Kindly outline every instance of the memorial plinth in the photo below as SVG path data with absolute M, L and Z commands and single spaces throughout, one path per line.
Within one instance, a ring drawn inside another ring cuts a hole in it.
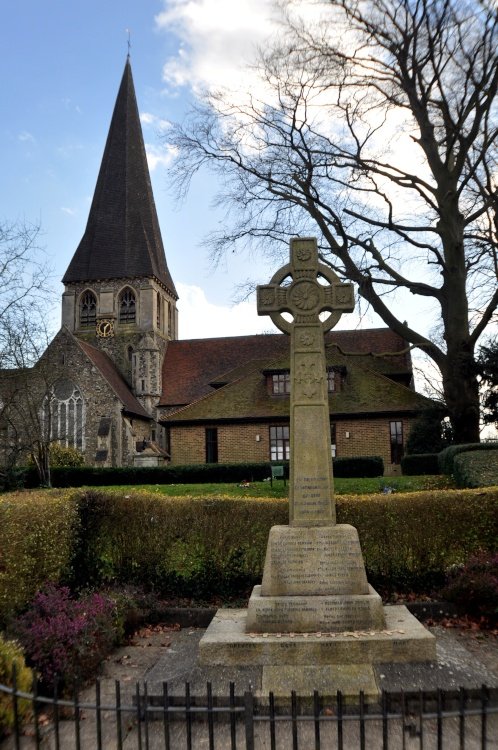
M 404 607 L 383 608 L 380 596 L 368 584 L 357 530 L 348 524 L 336 524 L 330 440 L 330 423 L 326 366 L 323 333 L 336 324 L 342 312 L 353 311 L 353 285 L 342 283 L 329 267 L 319 262 L 316 239 L 291 239 L 291 261 L 275 274 L 269 285 L 258 287 L 258 314 L 269 314 L 279 329 L 290 335 L 290 443 L 289 526 L 274 526 L 270 531 L 262 583 L 254 588 L 246 612 L 218 613 L 200 643 L 200 662 L 205 665 L 263 665 L 264 683 L 269 688 L 282 672 L 274 667 L 303 667 L 298 683 L 312 691 L 314 675 L 322 680 L 324 665 L 355 666 L 355 686 L 361 674 L 356 665 L 364 665 L 364 686 L 371 694 L 371 663 L 397 661 L 430 661 L 435 659 L 435 638 L 418 623 Z M 292 323 L 284 317 L 283 313 L 291 313 Z

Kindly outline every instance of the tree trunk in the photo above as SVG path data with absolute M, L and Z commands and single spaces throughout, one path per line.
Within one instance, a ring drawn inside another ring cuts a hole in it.
M 460 351 L 447 355 L 447 365 L 443 374 L 443 389 L 453 433 L 453 442 L 458 443 L 477 443 L 480 439 L 479 409 L 480 405 L 478 384 L 475 372 L 473 351 L 466 351 L 466 347 L 462 345 Z
M 438 227 L 444 252 L 443 279 L 441 302 L 441 307 L 447 350 L 446 356 L 442 364 L 443 390 L 453 432 L 453 442 L 458 443 L 472 443 L 479 442 L 479 422 L 480 408 L 479 391 L 476 373 L 474 345 L 470 335 L 467 284 L 467 271 L 464 247 L 464 220 L 459 208 L 457 186 L 455 175 L 445 169 L 439 174 L 438 185 L 439 222 Z

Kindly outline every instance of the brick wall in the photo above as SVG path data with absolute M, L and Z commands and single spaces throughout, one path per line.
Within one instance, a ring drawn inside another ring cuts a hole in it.
M 171 464 L 205 463 L 205 426 L 216 426 L 218 431 L 218 463 L 254 461 L 268 461 L 270 453 L 269 440 L 269 423 L 237 425 L 211 425 L 176 427 L 170 428 L 171 450 Z M 348 457 L 372 455 L 382 456 L 387 473 L 391 464 L 390 436 L 389 423 L 398 416 L 367 419 L 336 421 L 336 457 Z M 402 418 L 405 445 L 414 420 L 410 418 Z
M 269 429 L 267 424 L 247 424 L 243 425 L 214 425 L 218 431 L 218 463 L 233 463 L 249 461 L 254 462 L 269 461 Z M 173 427 L 170 432 L 171 448 L 171 463 L 175 464 L 198 463 L 204 463 L 206 458 L 205 439 L 205 428 L 211 425 L 190 427 Z

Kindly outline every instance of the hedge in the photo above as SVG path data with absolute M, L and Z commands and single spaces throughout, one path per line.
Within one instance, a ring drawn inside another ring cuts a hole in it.
M 265 499 L 215 499 L 169 498 L 144 492 L 129 494 L 90 490 L 72 493 L 30 493 L 6 495 L 0 501 L 0 547 L 2 554 L 0 581 L 0 615 L 4 620 L 26 605 L 37 588 L 46 580 L 69 582 L 75 588 L 113 584 L 138 584 L 162 596 L 205 598 L 244 596 L 261 578 L 269 529 L 272 525 L 288 523 L 288 505 L 285 500 Z M 498 534 L 498 489 L 439 491 L 337 498 L 338 522 L 351 524 L 358 529 L 370 582 L 384 590 L 429 592 L 442 583 L 448 567 L 462 563 L 479 550 L 494 550 Z
M 440 471 L 437 453 L 427 453 L 425 454 L 408 454 L 402 457 L 401 462 L 401 466 L 402 474 L 407 476 L 436 475 L 440 474 Z
M 73 555 L 78 517 L 77 512 L 77 503 L 68 492 L 54 491 L 24 492 L 11 493 L 0 496 L 0 623 L 4 623 L 9 616 L 24 607 L 41 585 L 50 580 L 58 581 L 62 577 L 68 574 Z
M 480 451 L 470 451 L 458 454 L 454 457 L 453 468 L 453 475 L 457 486 L 473 488 L 488 486 L 498 486 L 498 446 L 492 454 Z
M 238 483 L 244 480 L 252 482 L 269 478 L 271 474 L 271 464 L 267 462 L 259 463 L 249 463 L 225 464 L 217 463 L 154 467 L 92 467 L 88 466 L 72 467 L 54 467 L 51 471 L 52 487 L 110 486 L 115 485 L 152 484 Z M 338 458 L 333 461 L 334 475 L 338 477 L 369 477 L 382 476 L 384 468 L 382 458 L 374 456 L 372 457 Z M 26 470 L 25 487 L 36 488 L 40 483 L 35 470 L 31 468 Z M 288 462 L 276 462 L 286 465 L 288 472 Z
M 351 477 L 358 478 L 383 476 L 384 472 L 384 466 L 382 458 L 378 456 L 368 456 L 364 457 L 351 457 L 337 458 L 333 460 L 333 471 L 335 477 L 342 478 Z
M 438 454 L 438 460 L 441 473 L 448 475 L 454 475 L 454 462 L 455 458 L 458 454 L 470 451 L 486 451 L 490 450 L 494 451 L 498 451 L 497 445 L 493 443 L 476 443 L 472 444 L 462 444 L 449 446 Z

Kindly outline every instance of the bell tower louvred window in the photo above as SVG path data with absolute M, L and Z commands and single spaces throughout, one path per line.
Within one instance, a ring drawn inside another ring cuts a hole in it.
M 119 297 L 119 323 L 132 323 L 136 322 L 136 296 L 132 289 L 126 287 L 121 293 Z
M 82 296 L 80 302 L 80 325 L 83 327 L 87 327 L 94 326 L 96 322 L 97 298 L 91 291 L 86 291 Z

